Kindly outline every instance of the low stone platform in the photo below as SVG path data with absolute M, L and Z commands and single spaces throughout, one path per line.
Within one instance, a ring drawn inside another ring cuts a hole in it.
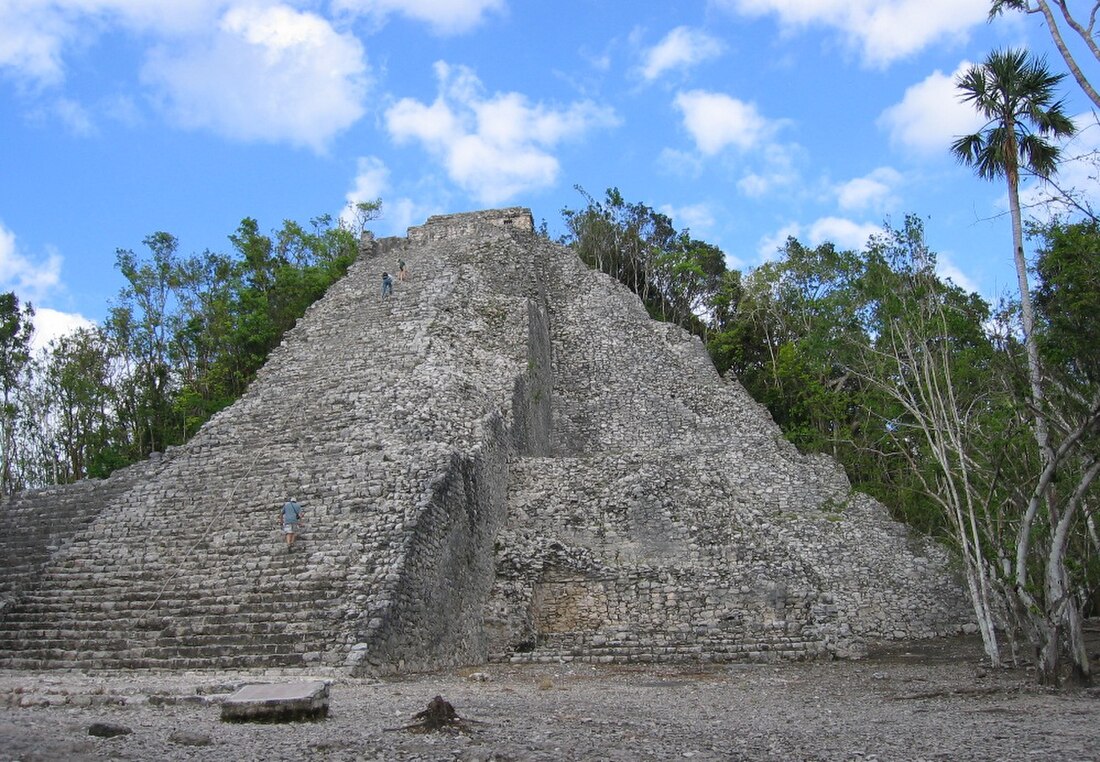
M 329 684 L 322 681 L 310 681 L 281 684 L 256 684 L 243 686 L 224 700 L 221 711 L 221 720 L 227 722 L 286 722 L 319 720 L 327 717 L 329 705 Z

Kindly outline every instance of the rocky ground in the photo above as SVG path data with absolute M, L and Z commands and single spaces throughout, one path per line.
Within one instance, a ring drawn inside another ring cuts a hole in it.
M 975 640 L 898 648 L 860 661 L 771 665 L 606 667 L 572 664 L 491 667 L 376 681 L 320 676 L 331 681 L 328 719 L 289 724 L 222 724 L 218 703 L 242 683 L 291 681 L 319 676 L 298 674 L 94 674 L 0 672 L 0 759 L 7 760 L 343 760 L 373 759 L 474 760 L 637 760 L 641 759 L 764 760 L 1100 760 L 1100 688 L 1040 689 L 1026 670 L 993 670 L 983 667 Z M 437 694 L 451 703 L 463 722 L 455 728 L 426 733 L 405 729 Z M 124 727 L 131 733 L 107 739 L 88 735 L 95 722 Z

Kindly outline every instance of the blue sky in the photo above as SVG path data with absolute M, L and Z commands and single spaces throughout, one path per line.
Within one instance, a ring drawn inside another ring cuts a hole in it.
M 560 209 L 583 206 L 577 183 L 597 197 L 616 185 L 627 200 L 645 202 L 725 251 L 732 267 L 748 268 L 769 258 L 787 236 L 859 249 L 886 219 L 899 225 L 907 212 L 920 215 L 945 275 L 990 298 L 1014 286 L 1003 186 L 980 181 L 948 154 L 952 138 L 981 126 L 957 99 L 952 77 L 996 47 L 1026 45 L 1063 70 L 1039 18 L 1014 14 L 987 24 L 988 0 L 560 0 L 552 3 L 501 0 L 0 0 L 0 290 L 14 290 L 38 309 L 39 342 L 67 326 L 102 319 L 123 281 L 114 266 L 116 248 L 143 250 L 141 239 L 160 230 L 177 236 L 182 254 L 231 250 L 227 239 L 244 217 L 255 217 L 264 231 L 327 213 L 338 216 L 349 201 L 383 197 L 385 217 L 373 225 L 379 235 L 399 234 L 433 214 L 522 204 L 560 233 Z M 1068 78 L 1063 87 L 1071 114 L 1088 113 L 1087 102 Z M 1099 143 L 1096 126 L 1083 130 L 1071 153 L 1082 153 Z M 1087 170 L 1068 167 L 1066 181 L 1088 185 Z

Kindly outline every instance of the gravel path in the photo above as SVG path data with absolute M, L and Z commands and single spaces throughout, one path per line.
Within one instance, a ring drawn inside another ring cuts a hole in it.
M 857 662 L 624 668 L 566 664 L 516 667 L 498 666 L 381 681 L 332 678 L 330 715 L 324 721 L 278 725 L 221 723 L 218 704 L 226 694 L 245 682 L 282 682 L 317 676 L 298 674 L 76 674 L 0 672 L 0 757 L 4 760 L 311 760 L 579 760 L 1100 760 L 1100 689 L 1049 691 L 1036 687 L 1027 671 L 992 671 L 982 667 L 973 641 L 954 641 L 934 647 L 887 653 Z M 468 723 L 462 731 L 417 733 L 402 729 L 436 694 L 443 696 Z M 132 733 L 114 738 L 91 737 L 87 730 L 98 721 L 127 727 Z

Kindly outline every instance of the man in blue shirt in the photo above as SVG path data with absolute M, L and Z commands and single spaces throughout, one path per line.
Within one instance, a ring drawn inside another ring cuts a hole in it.
M 302 508 L 294 499 L 290 499 L 283 505 L 280 515 L 280 520 L 284 534 L 288 552 L 292 549 L 301 522 Z

